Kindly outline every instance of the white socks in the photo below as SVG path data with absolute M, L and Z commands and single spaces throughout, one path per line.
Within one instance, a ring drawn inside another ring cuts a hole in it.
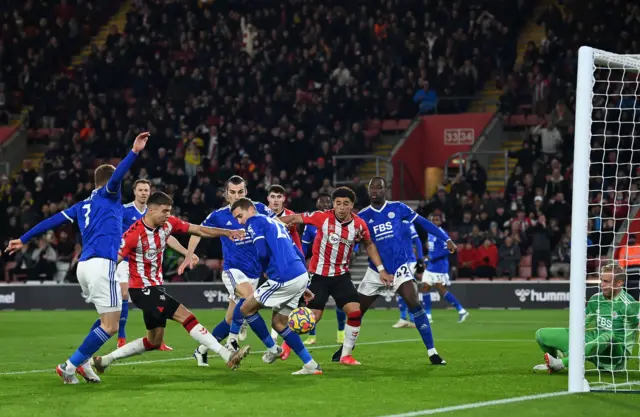
M 272 328 L 271 331 L 271 336 L 274 341 L 277 341 L 279 335 L 277 331 L 276 330 Z
M 357 338 L 360 330 L 360 326 L 356 327 L 351 326 L 347 323 L 345 326 L 345 337 L 342 350 L 341 357 L 349 356 L 352 354 L 352 350 L 356 343 Z
M 193 327 L 189 333 L 191 337 L 200 343 L 221 356 L 227 363 L 231 356 L 231 352 L 222 346 L 209 332 L 205 327 L 200 324 L 198 324 Z
M 102 362 L 104 366 L 108 366 L 113 362 L 122 359 L 141 354 L 147 350 L 145 347 L 142 337 L 133 341 L 128 343 L 112 352 L 102 357 Z

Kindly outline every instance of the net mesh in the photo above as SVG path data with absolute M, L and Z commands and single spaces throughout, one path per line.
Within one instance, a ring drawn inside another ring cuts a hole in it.
M 587 318 L 585 328 L 585 377 L 592 390 L 619 391 L 640 391 L 640 363 L 638 351 L 638 304 L 640 273 L 640 196 L 638 191 L 640 178 L 640 57 L 611 54 L 601 51 L 594 51 L 592 86 L 591 129 L 589 180 L 587 271 Z M 601 269 L 604 265 L 621 267 L 625 281 L 624 292 L 607 298 L 606 282 L 601 279 Z

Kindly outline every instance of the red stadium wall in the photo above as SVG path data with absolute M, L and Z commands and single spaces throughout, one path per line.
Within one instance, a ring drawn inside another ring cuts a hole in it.
M 392 193 L 394 199 L 421 199 L 425 197 L 425 169 L 429 167 L 444 168 L 447 159 L 454 153 L 469 151 L 493 116 L 493 113 L 469 113 L 458 115 L 446 115 L 422 116 L 420 122 L 408 136 L 400 148 L 393 154 L 392 159 L 394 169 Z M 402 179 L 404 183 L 404 191 L 402 185 Z

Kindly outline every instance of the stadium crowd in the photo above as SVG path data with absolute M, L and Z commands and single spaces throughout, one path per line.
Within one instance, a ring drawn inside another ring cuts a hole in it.
M 37 139 L 48 145 L 41 168 L 27 163 L 15 178 L 2 178 L 3 239 L 20 234 L 27 226 L 87 196 L 92 188 L 90 170 L 98 163 L 122 156 L 133 136 L 142 129 L 152 131 L 153 139 L 124 188 L 129 197 L 133 178 L 148 178 L 175 198 L 178 214 L 199 223 L 211 208 L 222 205 L 221 183 L 234 172 L 248 179 L 251 197 L 264 201 L 266 186 L 282 183 L 289 193 L 288 207 L 299 212 L 310 208 L 319 191 L 330 191 L 332 174 L 331 155 L 370 151 L 378 133 L 372 121 L 384 118 L 409 118 L 418 113 L 465 111 L 467 101 L 447 100 L 452 96 L 472 96 L 493 71 L 506 71 L 515 59 L 517 30 L 522 26 L 531 1 L 499 1 L 483 7 L 481 2 L 423 2 L 410 6 L 400 1 L 376 1 L 366 5 L 344 4 L 339 6 L 330 1 L 267 2 L 259 9 L 250 1 L 217 2 L 136 0 L 122 33 L 114 25 L 104 45 L 94 46 L 84 65 L 68 70 L 68 55 L 55 54 L 59 61 L 48 61 L 47 31 L 28 34 L 35 22 L 13 25 L 36 6 L 32 2 L 12 8 L 4 16 L 15 32 L 11 54 L 3 56 L 3 71 L 9 64 L 8 58 L 21 54 L 30 75 L 23 76 L 12 66 L 6 73 L 13 81 L 3 87 L 24 103 L 32 105 L 31 126 L 46 134 Z M 40 3 L 38 16 L 54 10 L 62 44 L 69 53 L 77 50 L 74 28 L 80 18 L 85 24 L 83 33 L 94 33 L 100 22 L 82 18 L 89 10 L 109 14 L 100 1 L 69 0 L 62 5 Z M 30 61 L 26 42 L 35 45 L 37 58 Z M 345 165 L 343 174 L 354 173 L 355 166 Z M 68 241 L 74 242 L 73 229 L 68 228 Z
M 12 110 L 29 103 L 32 128 L 42 133 L 35 140 L 47 147 L 41 168 L 27 162 L 15 178 L 0 178 L 1 240 L 18 235 L 28 226 L 89 195 L 92 185 L 90 170 L 101 161 L 114 161 L 126 152 L 126 145 L 142 129 L 154 134 L 147 150 L 123 187 L 129 199 L 134 178 L 147 178 L 174 198 L 178 214 L 199 223 L 212 208 L 224 204 L 220 184 L 235 172 L 247 179 L 253 199 L 264 201 L 269 184 L 283 184 L 289 193 L 287 205 L 295 211 L 311 209 L 319 191 L 331 191 L 332 155 L 370 152 L 378 135 L 376 119 L 412 117 L 415 114 L 464 112 L 471 97 L 493 76 L 505 88 L 500 107 L 505 114 L 533 112 L 542 123 L 530 128 L 522 148 L 513 154 L 519 162 L 502 194 L 486 193 L 486 171 L 476 164 L 463 176 L 440 188 L 434 197 L 419 206 L 424 215 L 441 211 L 448 227 L 463 245 L 457 258 L 457 276 L 568 275 L 577 47 L 584 43 L 623 53 L 635 48 L 640 23 L 639 7 L 620 1 L 594 0 L 585 7 L 567 0 L 561 10 L 552 4 L 539 19 L 548 35 L 539 45 L 529 44 L 522 67 L 514 69 L 517 35 L 531 9 L 532 1 L 418 2 L 410 7 L 399 0 L 375 1 L 367 6 L 326 1 L 267 2 L 259 9 L 250 1 L 204 2 L 139 0 L 128 15 L 123 33 L 113 26 L 105 45 L 93 46 L 85 63 L 72 69 L 66 68 L 70 58 L 117 8 L 116 1 L 10 2 L 14 7 L 2 9 L 3 41 L 1 90 L 8 98 L 3 105 Z M 594 184 L 589 257 L 597 258 L 604 254 L 599 248 L 613 242 L 613 232 L 627 212 L 634 183 Z M 78 251 L 72 227 L 50 238 L 56 256 L 67 261 Z M 40 265 L 35 274 L 50 279 L 52 252 L 44 246 L 37 261 L 31 255 L 22 264 Z M 620 117 L 634 117 L 623 110 L 605 112 L 608 124 L 596 124 L 596 130 L 617 131 L 613 123 Z M 609 161 L 617 144 L 595 138 Z M 341 166 L 343 176 L 355 173 L 355 166 Z M 215 242 L 206 250 L 213 257 L 220 255 Z M 49 20 L 34 22 L 32 16 L 53 15 Z M 622 21 L 623 32 L 605 22 Z M 595 111 L 594 117 L 604 121 L 605 111 Z
M 551 3 L 536 23 L 544 27 L 547 35 L 539 45 L 528 44 L 522 66 L 497 81 L 504 85 L 504 93 L 501 99 L 501 111 L 505 114 L 534 114 L 538 121 L 526 130 L 521 149 L 510 153 L 518 162 L 505 187 L 503 195 L 486 193 L 481 185 L 487 179 L 484 170 L 476 165 L 464 176 L 443 187 L 428 201 L 421 204 L 423 214 L 442 212 L 461 246 L 458 254 L 456 272 L 458 277 L 569 277 L 571 230 L 571 209 L 574 133 L 575 86 L 578 47 L 587 44 L 608 51 L 630 54 L 637 50 L 636 36 L 640 33 L 640 7 L 629 2 L 601 0 L 587 2 L 565 1 L 562 9 Z M 588 246 L 588 271 L 595 270 L 601 258 L 610 256 L 618 232 L 618 238 L 624 235 L 624 230 L 619 230 L 631 207 L 638 204 L 640 154 L 633 148 L 633 120 L 637 121 L 635 100 L 637 84 L 625 76 L 622 71 L 601 69 L 596 72 L 598 99 L 594 102 L 592 140 Z

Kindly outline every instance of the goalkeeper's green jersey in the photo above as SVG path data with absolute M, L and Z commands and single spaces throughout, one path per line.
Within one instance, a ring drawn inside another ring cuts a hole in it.
M 639 325 L 640 313 L 640 303 L 627 293 L 623 289 L 613 300 L 605 298 L 601 292 L 592 296 L 587 303 L 586 312 L 586 330 L 613 331 L 614 342 L 618 343 L 622 343 L 626 351 L 630 353 L 637 339 L 637 333 Z M 595 326 L 591 323 L 595 320 Z

